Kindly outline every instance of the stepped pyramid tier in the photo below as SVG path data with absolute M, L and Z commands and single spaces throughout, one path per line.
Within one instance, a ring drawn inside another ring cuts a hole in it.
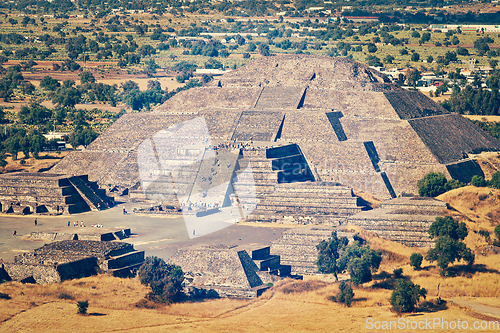
M 30 213 L 67 214 L 78 213 L 93 210 L 99 210 L 106 209 L 113 205 L 113 199 L 106 195 L 105 190 L 99 189 L 97 183 L 89 181 L 87 176 L 83 175 L 79 176 L 74 175 L 70 176 L 48 173 L 9 173 L 0 175 L 0 211 L 7 213 L 30 214 Z
M 110 184 L 124 191 L 136 191 L 131 199 L 164 202 L 176 202 L 200 190 L 199 169 L 207 167 L 201 162 L 214 158 L 219 147 L 242 148 L 238 158 L 248 158 L 255 178 L 256 195 L 273 192 L 276 184 L 298 182 L 329 182 L 360 189 L 386 199 L 405 193 L 417 193 L 417 181 L 430 172 L 440 172 L 451 178 L 467 183 L 475 174 L 482 175 L 481 167 L 467 155 L 483 151 L 500 151 L 500 143 L 459 114 L 451 114 L 420 92 L 407 91 L 391 83 L 380 73 L 366 66 L 344 58 L 331 58 L 308 55 L 281 55 L 259 58 L 203 86 L 181 92 L 150 113 L 126 114 L 119 119 L 82 152 L 72 152 L 53 168 L 53 172 L 68 174 L 88 174 L 90 180 L 103 185 Z M 285 156 L 261 156 L 266 147 L 288 146 Z M 231 190 L 224 191 L 225 185 L 217 191 L 231 196 Z M 232 163 L 229 171 L 237 172 L 236 163 Z M 155 179 L 154 184 L 148 183 L 148 179 Z M 179 164 L 163 162 L 169 160 Z M 267 169 L 271 159 L 271 170 Z
M 271 253 L 280 256 L 283 264 L 291 266 L 291 274 L 312 275 L 318 273 L 316 264 L 318 253 L 316 246 L 324 240 L 328 240 L 336 229 L 330 226 L 315 225 L 294 228 L 283 232 L 281 237 L 272 243 L 270 249 Z M 349 232 L 337 231 L 337 237 L 346 237 L 351 241 L 353 238 L 354 234 Z
M 199 245 L 180 249 L 169 259 L 169 263 L 178 265 L 182 267 L 185 277 L 184 283 L 188 293 L 194 289 L 202 289 L 215 291 L 220 296 L 242 298 L 253 298 L 259 296 L 268 288 L 265 284 L 286 277 L 290 277 L 291 266 L 281 264 L 279 255 L 271 255 L 269 247 L 259 249 L 251 251 L 251 255 L 245 250 L 235 245 Z M 301 275 L 292 277 L 301 279 Z
M 447 208 L 446 203 L 432 198 L 414 197 L 402 197 L 385 201 L 378 208 L 371 211 L 361 212 L 347 218 L 347 225 L 355 225 L 372 232 L 379 237 L 393 241 L 412 247 L 430 247 L 435 243 L 433 239 L 429 237 L 428 231 L 431 225 Z

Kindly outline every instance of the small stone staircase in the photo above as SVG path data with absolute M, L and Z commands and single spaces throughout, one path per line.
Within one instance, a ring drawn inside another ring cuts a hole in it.
M 107 267 L 107 271 L 112 273 L 114 276 L 123 277 L 136 275 L 133 273 L 143 264 L 145 256 L 145 252 L 134 250 L 132 246 L 125 251 L 118 251 L 115 253 L 111 252 L 109 255 L 109 259 L 105 260 L 104 266 Z
M 269 274 L 274 275 L 281 277 L 291 277 L 291 265 L 282 265 L 280 259 L 280 255 L 270 255 L 270 247 L 265 247 L 260 249 L 252 251 L 252 259 L 257 266 L 260 271 L 268 272 Z
M 100 190 L 95 183 L 89 182 L 87 176 L 73 176 L 68 179 L 82 197 L 84 200 L 93 211 L 107 209 L 109 204 L 112 202 L 112 198 L 107 197 L 104 190 Z

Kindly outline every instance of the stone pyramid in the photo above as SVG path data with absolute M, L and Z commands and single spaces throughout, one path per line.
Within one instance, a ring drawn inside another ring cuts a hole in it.
M 448 177 L 468 182 L 474 174 L 483 174 L 476 162 L 467 155 L 484 151 L 500 151 L 500 143 L 462 116 L 450 113 L 420 92 L 407 91 L 391 83 L 380 73 L 366 66 L 348 59 L 303 55 L 284 55 L 260 58 L 201 87 L 181 92 L 150 113 L 134 113 L 124 115 L 102 134 L 84 152 L 73 152 L 56 165 L 52 172 L 68 174 L 88 174 L 91 181 L 119 186 L 147 194 L 141 179 L 140 166 L 151 162 L 140 154 L 141 147 L 151 147 L 149 151 L 159 153 L 153 137 L 158 133 L 193 120 L 203 118 L 208 137 L 192 131 L 176 130 L 177 150 L 169 162 L 185 167 L 184 176 L 199 170 L 201 161 L 186 167 L 193 159 L 192 154 L 202 154 L 212 147 L 222 143 L 247 143 L 256 150 L 293 144 L 298 146 L 301 162 L 312 175 L 307 180 L 336 183 L 370 192 L 382 198 L 389 198 L 404 193 L 417 193 L 417 181 L 429 172 L 442 172 Z M 192 153 L 181 142 L 205 142 L 205 147 Z M 189 196 L 196 181 L 188 177 L 184 183 L 177 182 Z M 284 176 L 286 170 L 277 170 L 283 174 L 270 183 L 295 181 Z M 293 161 L 296 156 L 273 156 Z M 149 176 L 156 177 L 158 173 L 154 169 Z M 150 153 L 152 164 L 156 155 Z M 259 162 L 264 162 L 265 157 L 261 156 Z

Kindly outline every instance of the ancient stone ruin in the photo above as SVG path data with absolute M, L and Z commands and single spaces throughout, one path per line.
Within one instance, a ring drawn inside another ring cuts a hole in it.
M 31 252 L 21 254 L 15 258 L 14 262 L 7 262 L 3 265 L 4 273 L 8 274 L 9 279 L 25 282 L 38 283 L 55 283 L 67 280 L 95 275 L 99 271 L 106 271 L 118 276 L 126 276 L 133 270 L 138 268 L 144 262 L 144 251 L 136 251 L 131 244 L 119 242 L 109 242 L 85 240 L 66 240 L 50 243 Z
M 266 283 L 272 283 L 282 278 L 289 277 L 301 279 L 301 276 L 291 276 L 291 265 L 283 265 L 280 260 L 280 256 L 271 254 L 270 247 L 266 247 L 251 251 L 251 257 L 247 251 L 236 246 L 226 245 L 207 245 L 203 246 L 194 246 L 178 250 L 169 260 L 170 263 L 181 266 L 185 276 L 186 290 L 200 289 L 214 291 L 219 297 L 256 298 L 267 289 Z
M 239 181 L 238 176 L 250 165 L 257 191 L 271 195 L 280 183 L 293 187 L 298 182 L 312 182 L 333 183 L 363 190 L 385 199 L 405 193 L 416 193 L 418 180 L 430 171 L 443 172 L 447 176 L 467 183 L 474 174 L 483 174 L 476 162 L 467 156 L 472 153 L 500 150 L 500 143 L 460 115 L 450 113 L 421 93 L 408 91 L 388 82 L 382 74 L 366 66 L 344 58 L 329 58 L 305 55 L 282 55 L 260 58 L 204 86 L 179 93 L 153 112 L 126 114 L 101 135 L 84 151 L 72 152 L 53 168 L 53 172 L 65 174 L 88 174 L 90 180 L 103 185 L 110 184 L 133 199 L 180 206 L 179 202 L 198 201 L 200 197 L 212 197 L 206 190 L 217 187 L 213 195 L 221 206 L 231 194 L 231 187 Z M 288 147 L 269 156 L 265 148 Z M 231 150 L 237 150 L 237 154 L 226 156 Z M 257 209 L 262 213 L 267 208 L 263 206 Z M 228 150 L 222 153 L 221 146 Z
M 354 233 L 337 230 L 331 226 L 317 225 L 308 225 L 310 226 L 298 227 L 285 231 L 280 238 L 272 242 L 270 249 L 272 253 L 280 256 L 283 264 L 291 265 L 291 274 L 308 275 L 312 275 L 318 273 L 316 264 L 318 253 L 316 246 L 323 240 L 328 240 L 331 236 L 333 231 L 337 231 L 337 237 L 346 237 L 352 242 Z
M 380 208 L 369 211 L 361 212 L 347 218 L 347 224 L 359 226 L 368 231 L 372 232 L 379 237 L 393 241 L 412 247 L 432 247 L 434 240 L 429 237 L 428 231 L 431 224 L 435 221 L 436 217 L 442 215 L 447 208 L 446 203 L 431 198 L 413 197 L 401 197 L 386 201 L 381 204 Z
M 113 198 L 108 197 L 104 190 L 100 189 L 95 182 L 90 182 L 87 176 L 82 175 L 78 176 L 67 176 L 59 174 L 45 173 L 9 173 L 0 175 L 0 212 L 19 214 L 28 214 L 32 213 L 57 215 L 62 214 L 71 214 L 84 212 L 92 210 L 99 210 L 106 209 L 113 205 Z

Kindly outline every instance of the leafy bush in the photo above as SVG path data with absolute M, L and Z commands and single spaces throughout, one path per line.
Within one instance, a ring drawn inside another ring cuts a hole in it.
M 496 226 L 494 230 L 494 232 L 497 238 L 500 240 L 500 224 Z
M 401 313 L 412 312 L 415 310 L 417 304 L 421 297 L 426 298 L 427 291 L 419 286 L 410 281 L 402 279 L 397 280 L 397 286 L 391 295 L 390 302 L 394 310 L 399 314 Z
M 338 302 L 344 304 L 349 307 L 351 304 L 354 297 L 354 293 L 352 288 L 350 284 L 346 283 L 345 281 L 341 281 L 339 287 L 339 293 L 335 296 L 331 298 Z
M 424 178 L 419 180 L 417 183 L 419 195 L 423 197 L 435 197 L 448 191 L 457 188 L 462 187 L 465 185 L 458 181 L 453 179 L 447 180 L 444 174 L 431 172 L 424 176 Z
M 413 268 L 415 270 L 420 270 L 423 258 L 423 255 L 419 253 L 412 253 L 412 254 L 410 257 L 410 264 Z
M 484 177 L 478 175 L 474 175 L 471 180 L 471 184 L 472 186 L 481 187 L 485 187 L 487 184 L 484 178 Z
M 488 183 L 488 185 L 494 188 L 499 189 L 500 189 L 500 171 L 496 171 L 492 176 L 492 178 Z
M 85 314 L 87 313 L 88 305 L 88 300 L 84 301 L 79 301 L 77 302 L 78 310 L 78 314 L 86 315 Z
M 7 294 L 5 293 L 0 293 L 0 299 L 3 299 L 8 300 L 12 298 Z
M 441 173 L 432 173 L 432 172 L 426 175 L 422 179 L 417 182 L 418 187 L 419 195 L 423 197 L 435 197 L 445 192 L 445 185 L 447 181 L 446 177 Z
M 402 268 L 396 268 L 398 269 L 394 269 L 393 272 L 395 278 L 401 278 L 402 276 L 403 271 Z
M 142 284 L 151 286 L 151 292 L 148 296 L 149 299 L 164 303 L 171 303 L 176 301 L 182 296 L 182 283 L 184 279 L 184 275 L 180 266 L 167 264 L 163 259 L 154 256 L 152 257 L 147 257 L 146 260 L 140 268 L 138 274 L 140 280 Z

